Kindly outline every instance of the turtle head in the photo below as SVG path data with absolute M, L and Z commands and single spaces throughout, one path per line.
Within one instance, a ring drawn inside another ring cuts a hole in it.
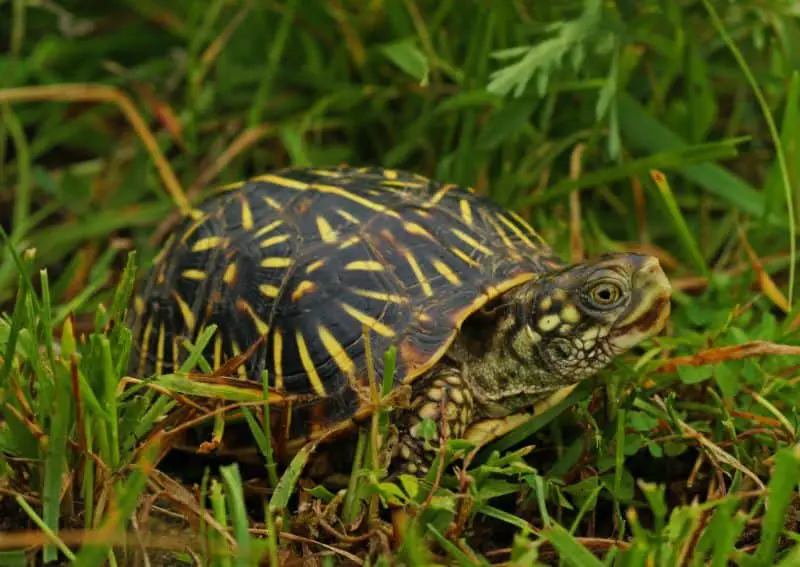
M 657 259 L 648 255 L 622 253 L 602 256 L 594 260 L 576 264 L 549 275 L 532 285 L 528 299 L 521 307 L 524 313 L 526 335 L 533 346 L 534 359 L 540 370 L 560 379 L 562 384 L 576 382 L 592 375 L 610 363 L 611 359 L 661 331 L 670 313 L 671 286 Z
M 545 275 L 509 292 L 502 302 L 507 308 L 500 311 L 492 347 L 472 359 L 471 385 L 477 398 L 483 403 L 488 415 L 500 415 L 512 412 L 591 377 L 610 364 L 613 358 L 662 330 L 670 313 L 671 286 L 657 259 L 646 255 L 622 253 L 602 256 L 593 260 L 576 264 Z

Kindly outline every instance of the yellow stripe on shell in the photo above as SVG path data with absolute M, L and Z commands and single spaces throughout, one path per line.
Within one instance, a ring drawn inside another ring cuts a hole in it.
M 166 331 L 165 327 L 162 323 L 159 327 L 157 342 L 156 360 L 155 375 L 161 375 L 163 371 L 163 366 L 165 347 Z
M 273 351 L 274 373 L 274 385 L 277 390 L 282 390 L 284 386 L 283 367 L 283 339 L 281 330 L 277 328 L 273 331 Z
M 259 334 L 264 336 L 269 332 L 269 327 L 258 315 L 250 304 L 246 300 L 239 298 L 236 303 L 237 307 L 245 312 L 253 322 Z
M 246 198 L 242 197 L 240 201 L 241 203 L 241 224 L 243 229 L 249 232 L 254 227 L 254 222 L 252 210 L 249 202 Z
M 324 326 L 320 325 L 318 328 L 318 334 L 323 345 L 327 351 L 334 360 L 342 373 L 349 377 L 355 376 L 355 364 L 347 353 L 345 349 L 338 341 L 332 332 Z
M 488 248 L 480 243 L 469 235 L 465 233 L 459 229 L 453 228 L 451 230 L 456 237 L 457 237 L 472 248 L 477 250 L 481 252 L 485 255 L 492 255 L 492 251 Z
M 472 209 L 468 200 L 466 199 L 461 199 L 459 204 L 462 218 L 467 225 L 472 226 L 473 222 L 473 214 Z
M 344 302 L 340 302 L 342 309 L 349 315 L 361 323 L 382 336 L 389 338 L 395 336 L 395 331 L 377 320 L 373 317 Z
M 317 227 L 320 234 L 321 239 L 326 243 L 333 243 L 337 241 L 337 235 L 336 231 L 332 228 L 329 222 L 323 217 L 319 216 L 316 220 Z
M 283 224 L 283 220 L 277 220 L 261 228 L 253 234 L 257 238 L 259 238 L 270 232 Z
M 175 290 L 173 290 L 172 295 L 180 310 L 186 326 L 190 331 L 194 330 L 196 320 L 193 312 L 191 308 L 182 296 Z
M 196 269 L 188 269 L 183 271 L 181 275 L 185 278 L 196 281 L 200 281 L 206 279 L 207 275 L 204 271 Z
M 280 292 L 280 287 L 274 285 L 268 284 L 260 284 L 258 290 L 265 296 L 272 299 L 277 298 Z
M 253 178 L 253 181 L 271 183 L 286 188 L 298 190 L 305 190 L 309 188 L 309 184 L 293 179 L 273 174 L 267 174 Z
M 380 262 L 373 260 L 356 260 L 358 261 L 353 261 L 345 265 L 345 270 L 350 271 L 384 271 L 384 266 Z
M 286 257 L 269 257 L 261 259 L 260 266 L 264 268 L 285 268 L 291 266 L 293 263 L 293 259 Z
M 431 286 L 420 266 L 417 260 L 411 252 L 405 249 L 402 253 L 406 259 L 420 284 L 424 294 L 429 297 L 433 295 L 433 291 Z
M 461 281 L 457 274 L 446 264 L 440 260 L 436 259 L 432 261 L 434 268 L 452 284 L 455 285 L 460 285 Z
M 237 271 L 237 265 L 235 262 L 231 262 L 226 268 L 223 276 L 223 280 L 226 284 L 230 285 L 235 283 L 236 279 Z
M 291 236 L 288 234 L 282 234 L 284 235 L 279 235 L 268 238 L 259 243 L 260 248 L 267 248 L 272 246 L 278 244 L 282 243 L 290 239 Z
M 300 331 L 296 331 L 295 336 L 299 354 L 303 366 L 313 390 L 320 396 L 326 396 L 326 391 L 312 359 L 307 345 L 305 339 Z
M 141 348 L 139 366 L 139 375 L 143 374 L 144 372 L 145 365 L 149 357 L 150 349 L 150 342 L 153 326 L 153 318 L 149 317 L 145 325 L 141 339 Z

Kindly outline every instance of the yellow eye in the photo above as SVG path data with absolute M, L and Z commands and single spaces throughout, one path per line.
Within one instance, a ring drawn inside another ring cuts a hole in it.
M 617 284 L 609 282 L 601 282 L 593 287 L 590 291 L 590 298 L 593 303 L 600 307 L 609 307 L 615 305 L 620 299 L 622 295 L 622 290 Z

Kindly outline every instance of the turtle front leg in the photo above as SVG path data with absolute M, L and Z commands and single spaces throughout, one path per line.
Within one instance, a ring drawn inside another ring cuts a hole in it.
M 421 383 L 412 396 L 411 405 L 406 411 L 400 426 L 401 433 L 392 467 L 398 473 L 423 474 L 427 473 L 440 447 L 440 439 L 455 439 L 463 437 L 472 419 L 474 404 L 473 395 L 466 385 L 459 369 L 447 366 L 439 369 Z M 435 434 L 426 440 L 423 420 L 430 419 L 435 425 Z

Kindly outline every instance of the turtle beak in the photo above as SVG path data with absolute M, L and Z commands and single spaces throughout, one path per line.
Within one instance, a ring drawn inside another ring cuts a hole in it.
M 631 282 L 634 293 L 631 309 L 621 317 L 616 324 L 614 334 L 617 338 L 613 341 L 618 348 L 628 348 L 650 336 L 658 334 L 665 326 L 671 311 L 670 299 L 672 292 L 672 287 L 658 260 L 654 257 L 636 255 L 632 257 L 633 273 Z

